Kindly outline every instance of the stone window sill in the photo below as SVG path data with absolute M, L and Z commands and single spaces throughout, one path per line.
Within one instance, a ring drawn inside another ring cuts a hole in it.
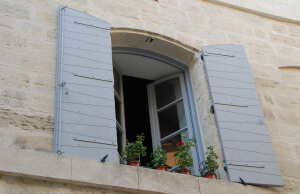
M 55 154 L 25 150 L 7 147 L 0 147 L 0 170 L 0 174 L 47 181 L 54 182 L 95 187 L 136 193 L 145 192 L 174 193 L 205 193 L 210 192 L 212 188 L 217 192 L 229 192 L 236 191 L 250 193 L 257 191 L 263 191 L 265 188 L 246 186 L 240 184 L 225 181 L 215 180 L 181 174 L 130 166 L 111 163 L 102 163 L 92 160 L 56 155 Z

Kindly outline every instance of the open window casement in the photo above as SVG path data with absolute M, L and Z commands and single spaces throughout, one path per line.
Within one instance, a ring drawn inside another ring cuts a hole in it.
M 84 13 L 65 7 L 59 7 L 58 28 L 57 70 L 56 91 L 55 123 L 54 140 L 54 153 L 70 156 L 99 160 L 108 155 L 106 161 L 113 162 L 119 162 L 118 154 L 116 122 L 114 94 L 114 85 L 111 42 L 110 29 L 109 24 L 99 19 Z
M 176 159 L 174 155 L 177 150 L 177 143 L 180 142 L 184 142 L 184 143 L 194 136 L 192 128 L 192 123 L 191 121 L 187 95 L 186 91 L 185 82 L 183 74 L 176 74 L 156 81 L 147 86 L 148 91 L 149 111 L 150 111 L 151 129 L 153 147 L 161 146 L 166 152 L 168 160 L 166 164 L 170 167 L 176 167 Z M 196 155 L 196 149 L 192 148 L 191 153 L 194 158 L 194 165 L 197 169 L 198 161 Z
M 283 186 L 283 181 L 269 134 L 266 124 L 261 106 L 248 62 L 244 47 L 239 45 L 215 45 L 213 46 L 207 46 L 202 48 L 202 55 L 208 79 L 215 114 L 227 170 L 230 180 L 236 182 L 242 182 L 241 179 L 249 184 L 262 185 Z

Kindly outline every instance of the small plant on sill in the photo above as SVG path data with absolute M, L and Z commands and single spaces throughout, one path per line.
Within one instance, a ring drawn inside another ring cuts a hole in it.
M 207 155 L 207 159 L 200 164 L 200 171 L 201 175 L 207 178 L 217 179 L 216 178 L 215 169 L 216 171 L 219 167 L 219 166 L 216 160 L 218 159 L 218 155 L 215 153 L 213 149 L 214 149 L 213 146 L 210 146 L 206 149 L 208 150 L 205 154 Z
M 140 166 L 140 157 L 145 157 L 147 148 L 144 145 L 143 147 L 143 142 L 145 138 L 145 137 L 142 133 L 141 135 L 137 135 L 137 141 L 136 141 L 133 143 L 131 143 L 127 141 L 127 143 L 125 147 L 125 150 L 122 151 L 122 156 L 124 160 L 126 160 L 129 165 L 134 166 Z
M 188 174 L 190 175 L 191 173 L 189 169 L 186 168 L 189 167 L 193 167 L 193 160 L 189 152 L 191 147 L 195 147 L 197 141 L 195 137 L 193 137 L 193 138 L 186 142 L 185 143 L 181 142 L 177 143 L 177 148 L 178 146 L 179 151 L 174 154 L 174 158 L 175 157 L 177 161 L 176 160 L 177 165 L 180 165 L 179 169 L 178 167 L 179 172 L 184 174 Z
M 151 162 L 154 168 L 159 170 L 166 171 L 166 166 L 165 166 L 167 159 L 166 151 L 162 149 L 162 147 L 158 145 L 157 147 L 150 156 L 151 160 Z

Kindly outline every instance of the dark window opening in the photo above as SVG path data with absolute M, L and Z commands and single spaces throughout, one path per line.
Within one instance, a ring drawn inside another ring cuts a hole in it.
M 151 130 L 149 112 L 147 90 L 147 85 L 154 81 L 149 80 L 132 77 L 127 76 L 123 76 L 123 85 L 124 101 L 126 133 L 126 138 L 129 142 L 133 142 L 136 140 L 136 136 L 143 133 L 145 135 L 145 139 L 144 144 L 147 148 L 147 156 L 141 159 L 141 165 L 144 166 L 150 161 L 150 155 L 153 151 L 151 134 Z

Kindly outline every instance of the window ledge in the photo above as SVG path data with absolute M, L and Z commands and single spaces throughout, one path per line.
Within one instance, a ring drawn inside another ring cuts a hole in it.
M 236 190 L 243 191 L 247 193 L 253 193 L 255 190 L 262 191 L 263 188 L 241 185 L 241 184 L 186 175 L 130 166 L 111 163 L 101 163 L 96 161 L 72 157 L 61 156 L 49 153 L 39 152 L 29 150 L 25 150 L 7 147 L 0 147 L 0 153 L 6 153 L 0 155 L 0 174 L 32 179 L 43 180 L 53 182 L 96 187 L 106 189 L 113 189 L 121 191 L 134 192 L 147 191 L 169 193 L 201 193 L 206 193 L 211 191 L 211 189 L 222 192 L 226 191 L 231 192 Z

